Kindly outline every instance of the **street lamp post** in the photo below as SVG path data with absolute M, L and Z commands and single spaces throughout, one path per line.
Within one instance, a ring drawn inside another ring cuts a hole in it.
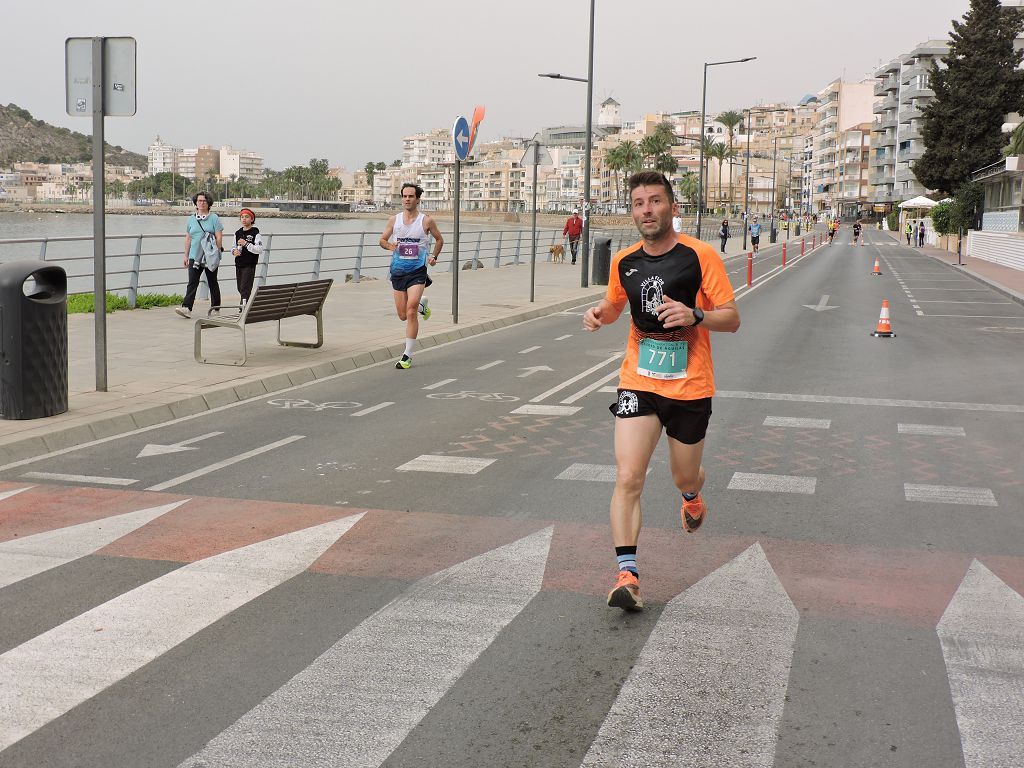
M 746 217 L 744 221 L 743 250 L 747 250 L 747 232 L 750 213 L 749 208 L 749 196 L 751 164 L 750 166 L 751 155 L 750 151 L 751 129 L 750 119 L 752 114 L 771 114 L 788 111 L 785 109 L 777 109 L 767 110 L 746 108 L 747 117 L 746 126 L 747 131 L 746 150 L 746 176 L 744 202 L 744 213 Z
M 777 147 L 778 139 L 792 139 L 795 135 L 773 136 L 773 165 L 771 197 L 771 201 L 769 210 L 770 220 L 770 242 L 774 243 L 777 238 L 777 217 L 774 217 L 776 201 L 777 173 L 776 169 L 777 163 Z
M 587 83 L 587 96 L 584 181 L 583 224 L 582 239 L 580 256 L 581 264 L 581 287 L 589 287 L 590 206 L 591 163 L 592 155 L 592 97 L 595 0 L 590 0 L 588 55 L 588 73 L 586 78 L 571 77 L 555 73 L 540 74 L 539 76 L 554 79 L 570 80 Z
M 701 232 L 704 203 L 704 144 L 706 112 L 706 97 L 707 71 L 708 67 L 736 63 L 742 63 L 754 60 L 758 57 L 746 57 L 741 59 L 713 62 L 705 62 L 703 72 L 702 103 L 700 130 L 701 141 L 700 148 L 700 162 L 698 182 L 698 207 L 696 225 L 696 238 L 701 240 Z

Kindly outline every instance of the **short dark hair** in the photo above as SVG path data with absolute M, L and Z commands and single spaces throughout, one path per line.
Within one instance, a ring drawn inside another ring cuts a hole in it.
M 660 185 L 664 187 L 668 195 L 671 202 L 675 201 L 674 191 L 670 182 L 666 176 L 660 172 L 647 170 L 635 173 L 628 179 L 628 188 L 630 195 L 638 186 L 655 186 Z
M 213 205 L 215 201 L 214 197 L 210 193 L 205 191 L 201 191 L 192 196 L 192 201 L 193 205 L 197 204 L 198 197 L 201 195 L 205 198 L 209 206 Z
M 410 187 L 414 189 L 417 200 L 421 198 L 424 190 L 417 184 L 412 182 L 407 182 L 402 185 L 401 189 L 401 193 L 404 194 L 404 190 L 408 187 Z

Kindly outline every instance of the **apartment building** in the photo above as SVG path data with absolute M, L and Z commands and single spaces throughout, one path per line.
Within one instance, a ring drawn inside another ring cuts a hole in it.
M 165 143 L 158 134 L 153 142 L 149 145 L 147 153 L 147 168 L 149 176 L 159 173 L 167 173 L 178 172 L 178 160 L 183 149 Z
M 256 153 L 236 149 L 226 144 L 219 149 L 219 174 L 221 179 L 225 180 L 232 179 L 259 182 L 264 178 L 264 158 Z
M 929 40 L 878 68 L 875 73 L 878 80 L 874 88 L 874 94 L 878 99 L 873 107 L 874 116 L 870 166 L 871 200 L 879 211 L 889 210 L 894 203 L 925 194 L 929 191 L 914 176 L 910 165 L 924 154 L 924 144 L 921 130 L 924 107 L 935 98 L 929 80 L 932 62 L 942 59 L 950 51 L 946 40 Z
M 818 92 L 818 123 L 814 131 L 812 173 L 813 178 L 812 201 L 813 212 L 850 216 L 856 215 L 869 204 L 866 187 L 861 181 L 862 170 L 859 162 L 853 162 L 853 144 L 862 149 L 864 144 L 863 136 L 865 124 L 872 124 L 875 80 L 871 78 L 855 83 L 836 79 Z M 870 125 L 868 125 L 868 142 L 870 142 Z
M 402 161 L 402 168 L 435 166 L 455 162 L 451 131 L 440 128 L 412 135 L 403 138 Z

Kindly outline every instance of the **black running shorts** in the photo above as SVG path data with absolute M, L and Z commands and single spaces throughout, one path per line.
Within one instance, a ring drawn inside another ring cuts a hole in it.
M 396 291 L 407 291 L 409 287 L 419 284 L 429 287 L 432 283 L 427 271 L 427 267 L 423 266 L 409 273 L 398 275 L 390 275 L 393 288 Z
M 752 234 L 751 239 L 751 244 L 754 245 L 758 245 L 759 243 L 759 235 L 757 236 L 753 236 Z
M 676 400 L 646 391 L 619 389 L 617 402 L 609 406 L 609 410 L 618 418 L 629 418 L 653 414 L 657 415 L 668 436 L 684 444 L 693 445 L 704 439 L 712 411 L 712 397 L 693 400 Z

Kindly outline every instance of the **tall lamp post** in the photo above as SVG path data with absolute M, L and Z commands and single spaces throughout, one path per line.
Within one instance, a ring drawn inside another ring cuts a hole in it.
M 696 239 L 701 240 L 702 217 L 704 205 L 704 146 L 706 111 L 707 69 L 711 66 L 750 62 L 758 57 L 746 57 L 741 59 L 704 63 L 702 97 L 702 104 L 700 128 L 701 141 L 700 148 L 700 163 L 698 183 L 698 206 L 696 226 Z
M 571 77 L 555 73 L 540 74 L 539 77 L 569 80 L 587 83 L 586 120 L 583 219 L 583 225 L 581 249 L 581 287 L 587 288 L 589 283 L 590 208 L 592 143 L 592 110 L 594 27 L 595 0 L 590 0 L 588 55 L 588 73 L 586 78 Z
M 743 250 L 747 250 L 747 236 L 748 222 L 750 213 L 749 208 L 750 175 L 751 169 L 750 161 L 751 159 L 750 146 L 751 130 L 750 117 L 754 114 L 772 114 L 780 112 L 786 112 L 786 109 L 755 109 L 747 108 L 745 111 L 747 115 L 746 127 L 747 131 L 746 152 L 746 174 L 744 200 L 744 213 L 747 218 L 744 220 Z
M 781 136 L 777 135 L 773 137 L 773 165 L 771 201 L 769 213 L 771 218 L 770 242 L 774 243 L 777 238 L 777 219 L 774 215 L 776 200 L 777 174 L 776 168 L 777 154 L 777 144 L 779 139 L 791 139 L 796 136 L 793 134 Z M 792 146 L 790 150 L 792 153 Z

